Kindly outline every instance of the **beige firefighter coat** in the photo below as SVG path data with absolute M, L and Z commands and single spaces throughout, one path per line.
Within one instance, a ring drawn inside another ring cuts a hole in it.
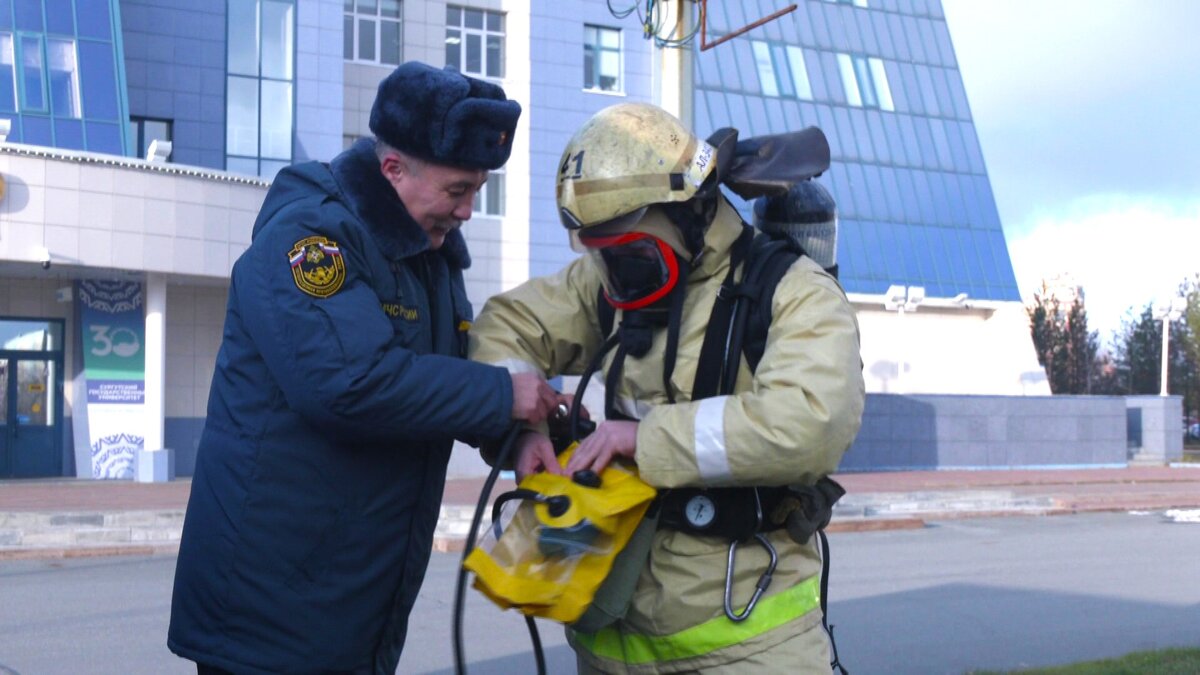
M 765 351 L 754 374 L 742 361 L 734 395 L 689 401 L 697 360 L 717 292 L 728 270 L 730 250 L 743 225 L 735 210 L 723 201 L 707 234 L 705 252 L 689 275 L 676 364 L 671 378 L 677 403 L 669 404 L 662 382 L 665 330 L 657 331 L 651 351 L 642 359 L 626 358 L 616 406 L 639 421 L 635 459 L 642 478 L 655 487 L 813 484 L 819 477 L 833 472 L 859 429 L 865 398 L 856 318 L 839 284 L 806 256 L 798 259 L 776 286 Z M 782 529 L 769 535 L 780 557 L 773 581 L 747 621 L 736 624 L 724 616 L 723 601 L 729 542 L 660 529 L 639 580 L 627 618 L 598 634 L 568 633 L 582 663 L 605 672 L 681 672 L 730 664 L 774 647 L 806 643 L 817 647 L 809 660 L 815 672 L 828 672 L 828 654 L 820 628 L 819 589 L 820 558 L 813 541 L 799 546 Z M 471 359 L 551 376 L 580 374 L 602 345 L 596 305 L 601 282 L 597 266 L 585 255 L 554 276 L 534 279 L 489 300 L 469 333 Z M 768 559 L 766 551 L 751 541 L 737 549 L 733 603 L 738 610 L 749 600 Z M 786 672 L 809 672 L 805 665 L 789 661 Z

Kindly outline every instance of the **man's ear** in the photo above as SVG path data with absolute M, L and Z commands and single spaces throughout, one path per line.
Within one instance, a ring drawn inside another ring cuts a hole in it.
M 401 176 L 408 172 L 409 169 L 402 159 L 396 153 L 387 153 L 381 160 L 381 170 L 384 176 L 388 181 L 393 183 L 400 179 Z

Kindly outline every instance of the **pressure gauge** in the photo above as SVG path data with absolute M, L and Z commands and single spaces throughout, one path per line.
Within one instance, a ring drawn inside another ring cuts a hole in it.
M 693 527 L 701 529 L 709 526 L 713 521 L 716 514 L 715 506 L 711 498 L 702 494 L 697 494 L 687 501 L 685 508 L 685 516 L 689 524 Z

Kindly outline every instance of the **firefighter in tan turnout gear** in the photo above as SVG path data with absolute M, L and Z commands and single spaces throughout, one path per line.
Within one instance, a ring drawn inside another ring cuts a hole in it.
M 811 258 L 801 255 L 782 273 L 769 304 L 769 328 L 756 366 L 734 353 L 731 367 L 702 366 L 715 360 L 704 347 L 711 325 L 721 325 L 719 293 L 742 278 L 749 241 L 768 236 L 746 224 L 717 188 L 734 144 L 695 138 L 677 119 L 655 106 L 630 103 L 602 109 L 575 134 L 562 156 L 556 191 L 558 209 L 576 249 L 587 252 L 556 275 L 534 279 L 488 301 L 470 332 L 470 358 L 521 372 L 575 376 L 594 368 L 605 386 L 605 419 L 578 446 L 565 471 L 600 470 L 615 459 L 634 462 L 642 479 L 659 490 L 658 523 L 624 618 L 593 632 L 567 629 L 581 672 L 756 672 L 827 673 L 831 662 L 828 636 L 821 626 L 821 558 L 815 537 L 799 536 L 783 522 L 800 495 L 834 471 L 859 428 L 865 398 L 856 318 L 838 282 Z M 542 470 L 560 472 L 549 436 L 532 427 L 519 435 L 515 456 L 519 476 Z M 700 380 L 715 381 L 735 372 L 722 389 L 698 392 Z M 725 347 L 726 334 L 710 341 Z

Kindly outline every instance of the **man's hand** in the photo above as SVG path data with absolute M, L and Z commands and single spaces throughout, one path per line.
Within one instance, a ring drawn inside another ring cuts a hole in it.
M 540 374 L 532 373 L 519 373 L 511 375 L 513 391 L 512 419 L 523 420 L 531 424 L 538 424 L 545 420 L 554 410 L 558 403 L 558 394 L 554 391 Z
M 528 475 L 542 471 L 562 475 L 564 471 L 557 460 L 551 440 L 539 432 L 531 430 L 526 430 L 519 435 L 516 444 L 515 453 L 516 457 L 515 470 L 518 482 Z
M 583 469 L 590 469 L 599 475 L 616 456 L 623 456 L 631 459 L 635 457 L 638 422 L 632 421 L 622 421 L 608 420 L 600 423 L 596 430 L 581 442 L 574 452 L 566 468 L 566 473 L 570 474 Z

